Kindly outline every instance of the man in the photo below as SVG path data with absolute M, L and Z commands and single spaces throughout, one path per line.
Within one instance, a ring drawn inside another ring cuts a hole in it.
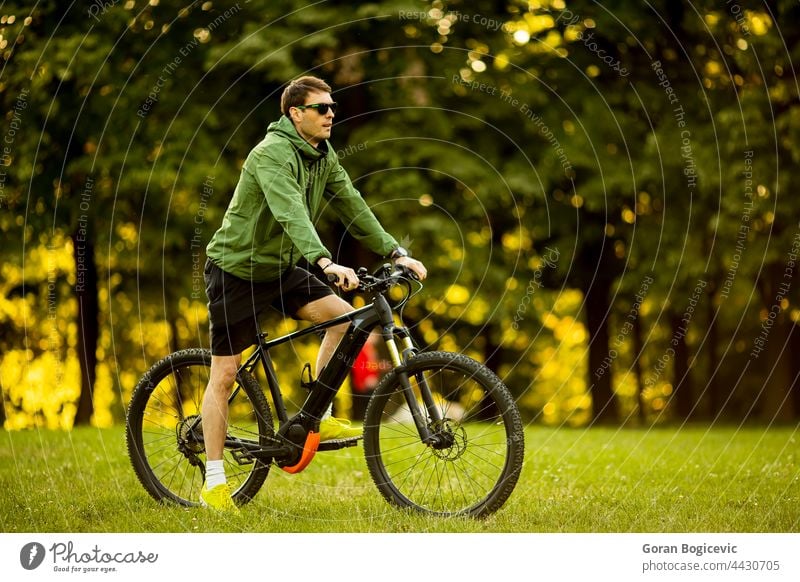
M 336 285 L 344 290 L 354 290 L 359 282 L 353 269 L 334 263 L 328 250 L 321 241 L 313 223 L 325 199 L 353 235 L 373 251 L 409 268 L 423 280 L 427 274 L 423 264 L 413 259 L 385 232 L 350 180 L 329 143 L 336 107 L 330 95 L 331 89 L 323 80 L 307 75 L 289 83 L 281 97 L 281 119 L 269 125 L 265 138 L 249 153 L 221 226 L 209 242 L 204 274 L 208 299 L 212 353 L 210 378 L 202 406 L 203 428 L 207 456 L 205 485 L 201 492 L 201 504 L 220 510 L 237 511 L 227 484 L 222 460 L 227 419 L 227 403 L 244 349 L 255 343 L 259 315 L 268 305 L 291 317 L 316 323 L 331 319 L 354 309 L 312 274 L 296 265 L 301 258 L 338 278 Z M 316 362 L 317 374 L 326 365 L 347 328 L 346 324 L 327 329 Z M 360 433 L 327 414 L 320 422 L 320 439 L 347 438 Z

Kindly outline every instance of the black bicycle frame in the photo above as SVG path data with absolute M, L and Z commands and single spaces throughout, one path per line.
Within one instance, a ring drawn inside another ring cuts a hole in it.
M 382 326 L 384 340 L 389 340 L 389 345 L 393 345 L 395 330 L 391 309 L 383 296 L 378 294 L 371 304 L 325 322 L 270 340 L 265 332 L 258 335 L 258 347 L 240 368 L 251 373 L 260 359 L 266 376 L 276 415 L 281 424 L 288 422 L 289 418 L 269 352 L 274 347 L 343 323 L 351 323 L 325 368 L 321 371 L 299 413 L 312 419 L 319 420 L 331 404 L 338 390 L 348 375 L 357 356 L 366 342 L 371 331 L 378 325 Z
M 258 347 L 239 368 L 252 374 L 257 363 L 261 361 L 280 426 L 278 433 L 292 425 L 301 424 L 309 429 L 319 421 L 333 401 L 339 389 L 352 368 L 354 361 L 374 328 L 380 326 L 382 336 L 389 350 L 394 369 L 400 382 L 413 419 L 423 442 L 436 445 L 438 438 L 432 434 L 415 397 L 404 366 L 406 360 L 415 350 L 408 329 L 394 325 L 393 312 L 383 294 L 377 293 L 370 304 L 328 321 L 270 340 L 265 332 L 257 336 Z M 343 323 L 350 324 L 328 363 L 319 374 L 298 414 L 290 418 L 285 405 L 269 351 L 274 347 Z M 263 446 L 238 440 L 226 441 L 226 446 L 249 449 L 255 456 L 285 452 L 285 447 Z M 441 415 L 431 398 L 430 391 L 422 389 L 423 402 L 432 421 L 441 420 Z M 403 342 L 402 354 L 395 341 L 398 336 Z M 240 388 L 236 387 L 229 400 L 234 398 Z M 425 378 L 418 378 L 419 383 L 425 384 Z

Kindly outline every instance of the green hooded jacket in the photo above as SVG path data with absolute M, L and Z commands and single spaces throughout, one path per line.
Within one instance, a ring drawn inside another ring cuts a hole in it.
M 284 116 L 278 121 L 270 124 L 265 138 L 250 152 L 241 171 L 241 175 L 220 227 L 207 246 L 207 255 L 212 262 L 225 271 L 242 279 L 256 281 L 273 281 L 304 257 L 312 266 L 322 257 L 331 258 L 331 254 L 322 243 L 314 226 L 324 201 L 331 206 L 351 234 L 373 251 L 384 256 L 389 255 L 398 245 L 394 238 L 386 233 L 360 194 L 353 186 L 332 147 L 325 141 L 316 149 L 299 135 L 290 119 Z

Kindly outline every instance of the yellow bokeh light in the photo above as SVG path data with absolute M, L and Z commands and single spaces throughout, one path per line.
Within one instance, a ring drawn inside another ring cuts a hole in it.
M 769 16 L 763 13 L 758 13 L 747 11 L 746 12 L 748 19 L 749 29 L 757 36 L 765 35 L 772 26 L 772 21 Z
M 495 57 L 494 64 L 495 67 L 500 70 L 505 70 L 508 66 L 510 62 L 509 57 L 504 53 L 500 53 Z
M 530 35 L 527 30 L 520 29 L 516 31 L 513 35 L 514 42 L 520 45 L 523 45 L 529 42 L 530 38 Z
M 447 302 L 453 305 L 460 305 L 465 303 L 469 300 L 470 294 L 469 290 L 465 287 L 457 284 L 454 284 L 449 286 L 445 294 L 445 298 Z
M 480 60 L 476 60 L 471 63 L 471 65 L 472 69 L 476 72 L 481 73 L 479 72 L 484 72 L 487 68 L 487 67 L 484 61 Z
M 634 212 L 628 207 L 624 207 L 621 214 L 623 221 L 629 224 L 633 224 L 636 220 L 636 216 Z

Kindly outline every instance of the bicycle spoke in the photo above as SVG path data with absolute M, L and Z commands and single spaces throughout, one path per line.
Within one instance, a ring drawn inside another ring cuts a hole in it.
M 174 354 L 153 366 L 134 392 L 128 415 L 128 450 L 140 480 L 151 495 L 157 499 L 168 499 L 184 505 L 197 505 L 204 478 L 202 465 L 205 461 L 205 447 L 202 439 L 201 402 L 209 378 L 210 352 L 202 350 L 188 350 Z M 239 382 L 248 382 L 247 386 L 239 385 L 229 409 L 228 436 L 257 444 L 268 442 L 274 433 L 271 414 L 263 393 L 255 380 L 248 373 L 239 376 Z M 239 464 L 228 449 L 223 456 L 234 497 L 247 501 L 254 495 L 263 482 L 269 470 L 269 464 L 255 463 Z
M 509 438 L 513 434 L 521 434 L 521 424 L 512 399 L 499 380 L 474 361 L 454 354 L 430 353 L 417 356 L 409 365 L 409 378 L 432 439 L 430 444 L 423 443 L 416 426 L 410 419 L 410 412 L 398 379 L 394 377 L 391 386 L 380 386 L 368 409 L 365 438 L 368 466 L 381 491 L 388 500 L 424 511 L 446 515 L 465 513 L 479 515 L 496 510 L 510 493 L 516 481 L 522 460 L 522 438 Z M 435 412 L 422 402 L 435 405 Z

